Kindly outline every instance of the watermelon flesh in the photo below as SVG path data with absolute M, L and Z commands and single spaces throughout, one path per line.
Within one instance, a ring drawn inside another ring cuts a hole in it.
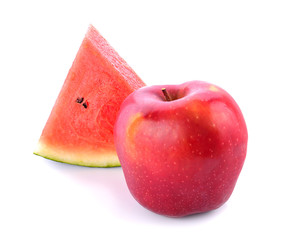
M 34 154 L 50 159 L 71 164 L 94 167 L 105 167 L 120 166 L 120 164 L 115 150 L 113 134 L 113 127 L 121 104 L 126 97 L 132 92 L 141 87 L 146 85 L 129 66 L 107 42 L 91 24 L 88 30 L 76 56 L 45 126 L 43 130 Z

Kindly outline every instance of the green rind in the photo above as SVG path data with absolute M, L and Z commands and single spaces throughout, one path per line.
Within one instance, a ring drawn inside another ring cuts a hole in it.
M 120 163 L 115 165 L 116 164 L 108 164 L 101 166 L 102 165 L 88 164 L 82 163 L 79 161 L 71 163 L 69 162 L 64 161 L 60 159 L 53 158 L 46 156 L 40 154 L 36 152 L 34 152 L 32 153 L 38 156 L 42 157 L 46 159 L 58 162 L 67 164 L 72 165 L 82 166 L 86 167 L 101 168 L 106 168 L 119 167 L 121 166 Z

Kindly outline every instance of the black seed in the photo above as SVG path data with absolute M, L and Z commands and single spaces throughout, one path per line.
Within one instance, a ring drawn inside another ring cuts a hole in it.
M 84 108 L 87 108 L 88 107 L 88 103 L 86 102 L 85 102 L 82 104 Z
M 84 99 L 83 97 L 80 98 L 79 96 L 76 100 L 77 103 L 82 103 Z

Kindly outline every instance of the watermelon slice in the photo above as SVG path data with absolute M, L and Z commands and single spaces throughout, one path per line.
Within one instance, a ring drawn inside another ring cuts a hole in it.
M 56 101 L 48 120 L 43 130 L 34 154 L 53 160 L 78 165 L 96 167 L 107 167 L 120 166 L 114 145 L 113 128 L 119 108 L 124 99 L 133 91 L 146 85 L 142 81 L 130 67 L 107 42 L 91 24 L 88 30 Z

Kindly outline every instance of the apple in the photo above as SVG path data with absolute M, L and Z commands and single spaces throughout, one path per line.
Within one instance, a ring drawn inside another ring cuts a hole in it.
M 192 81 L 177 85 L 153 86 L 140 88 L 128 96 L 122 104 L 114 128 L 114 137 L 116 149 L 124 174 L 127 185 L 134 198 L 144 207 L 158 214 L 174 217 L 179 217 L 212 210 L 218 208 L 227 201 L 232 193 L 241 170 L 246 156 L 248 135 L 245 121 L 240 109 L 234 100 L 226 91 L 215 85 L 201 81 Z

